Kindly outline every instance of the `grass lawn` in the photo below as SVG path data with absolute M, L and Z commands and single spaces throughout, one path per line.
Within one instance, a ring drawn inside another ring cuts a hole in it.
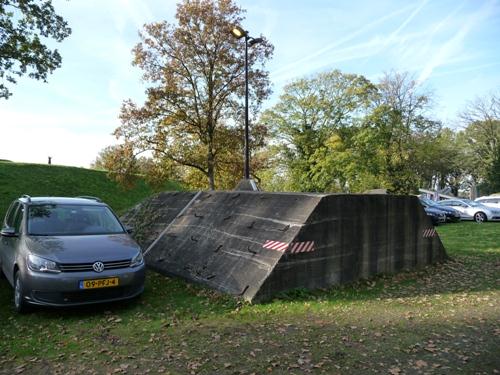
M 0 216 L 2 221 L 8 207 L 13 200 L 24 194 L 32 196 L 73 196 L 84 195 L 97 196 L 110 205 L 113 209 L 119 213 L 154 193 L 153 189 L 142 180 L 138 180 L 136 185 L 130 189 L 125 189 L 107 178 L 106 172 L 81 168 L 52 165 L 32 164 L 4 162 L 0 161 Z M 182 189 L 179 184 L 171 182 L 160 188 L 162 191 Z
M 39 309 L 29 315 L 17 315 L 12 308 L 13 292 L 4 280 L 0 280 L 0 373 L 47 373 L 70 374 L 103 373 L 154 374 L 159 373 L 182 374 L 337 374 L 377 373 L 388 374 L 432 373 L 441 374 L 474 373 L 490 374 L 500 371 L 500 223 L 479 224 L 466 222 L 437 227 L 451 260 L 416 272 L 381 277 L 347 286 L 312 292 L 297 291 L 261 305 L 242 304 L 230 298 L 202 288 L 149 272 L 145 294 L 133 302 L 67 310 Z

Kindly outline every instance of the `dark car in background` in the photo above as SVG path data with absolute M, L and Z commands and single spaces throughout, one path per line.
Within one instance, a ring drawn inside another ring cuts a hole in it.
M 426 198 L 420 198 L 420 202 L 424 207 L 431 208 L 439 210 L 445 214 L 446 218 L 446 222 L 458 222 L 461 220 L 461 216 L 460 212 L 450 207 L 442 206 L 438 205 L 437 203 L 430 199 Z
M 428 207 L 424 206 L 424 209 L 427 215 L 431 220 L 433 225 L 436 226 L 440 224 L 441 223 L 445 223 L 446 221 L 446 216 L 444 212 L 440 210 L 436 209 L 432 207 Z
M 3 226 L 0 233 L 0 268 L 14 289 L 14 307 L 19 312 L 26 311 L 30 304 L 53 306 L 70 306 L 130 299 L 143 293 L 145 276 L 145 266 L 141 250 L 109 207 L 96 198 L 83 197 L 73 198 L 23 196 L 12 203 L 3 222 Z

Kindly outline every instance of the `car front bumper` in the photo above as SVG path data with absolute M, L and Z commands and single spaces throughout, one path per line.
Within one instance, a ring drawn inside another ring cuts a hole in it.
M 461 216 L 459 214 L 447 213 L 446 216 L 446 221 L 449 222 L 457 222 L 461 221 Z
M 110 302 L 134 298 L 142 293 L 144 289 L 145 274 L 146 270 L 145 265 L 139 267 L 107 270 L 101 273 L 89 272 L 63 272 L 55 274 L 35 272 L 28 270 L 23 274 L 23 280 L 24 290 L 26 291 L 25 300 L 32 304 L 50 306 L 74 306 Z M 103 288 L 85 289 L 80 289 L 80 282 L 86 280 L 106 279 L 108 278 L 118 278 L 119 282 L 117 286 Z

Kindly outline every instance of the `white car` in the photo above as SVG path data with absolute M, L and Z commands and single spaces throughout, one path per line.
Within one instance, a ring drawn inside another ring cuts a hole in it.
M 477 222 L 481 222 L 493 220 L 500 220 L 500 209 L 496 209 L 491 207 L 488 207 L 477 202 L 467 199 L 451 199 L 438 202 L 440 206 L 450 207 L 460 212 L 462 220 L 474 220 Z
M 486 196 L 478 198 L 474 201 L 489 207 L 492 208 L 500 209 L 500 196 L 496 195 L 498 196 Z

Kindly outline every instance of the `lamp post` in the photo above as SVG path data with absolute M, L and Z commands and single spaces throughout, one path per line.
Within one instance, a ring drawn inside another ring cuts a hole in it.
M 245 135 L 244 152 L 245 156 L 244 173 L 244 177 L 246 180 L 250 179 L 250 168 L 249 161 L 250 157 L 249 146 L 249 108 L 248 104 L 249 94 L 248 69 L 248 47 L 262 42 L 264 40 L 261 38 L 254 38 L 249 36 L 248 31 L 246 31 L 239 26 L 234 26 L 230 32 L 238 39 L 245 38 Z

